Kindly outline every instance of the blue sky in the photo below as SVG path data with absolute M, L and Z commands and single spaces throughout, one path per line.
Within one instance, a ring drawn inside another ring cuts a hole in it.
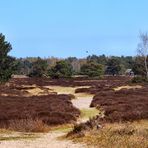
M 66 57 L 70 56 L 83 57 L 87 56 L 89 54 L 94 54 L 101 55 L 99 54 L 114 55 L 136 55 L 136 49 L 139 39 L 139 31 L 148 31 L 148 0 L 0 0 L 0 32 L 6 35 L 6 39 L 12 44 L 13 48 L 10 54 L 17 57 L 35 56 L 48 57 L 52 56 L 59 57 Z M 87 50 L 90 53 L 86 53 Z

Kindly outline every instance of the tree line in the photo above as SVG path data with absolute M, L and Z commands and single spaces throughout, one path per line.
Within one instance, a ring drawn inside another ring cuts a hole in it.
M 79 59 L 75 57 L 71 57 L 64 59 L 53 58 L 41 59 L 40 57 L 34 58 L 23 58 L 17 59 L 18 64 L 19 66 L 18 67 L 17 74 L 40 77 L 43 76 L 49 76 L 57 78 L 60 77 L 70 77 L 73 75 L 87 75 L 90 77 L 95 77 L 100 76 L 105 74 L 108 75 L 121 75 L 125 73 L 126 69 L 132 69 L 134 61 L 134 57 L 128 56 L 124 57 L 124 56 L 119 57 L 115 56 L 108 57 L 104 55 L 96 56 L 98 55 L 92 55 L 85 58 Z
M 148 42 L 148 35 L 145 33 L 141 34 L 140 35 L 140 42 L 138 45 L 138 52 L 137 56 L 120 56 L 91 55 L 85 58 L 77 59 L 79 58 L 73 57 L 69 57 L 65 59 L 61 59 L 53 57 L 47 58 L 34 57 L 20 58 L 16 58 L 12 57 L 8 54 L 12 49 L 12 47 L 10 43 L 6 41 L 4 34 L 0 34 L 0 82 L 4 82 L 8 80 L 11 76 L 12 74 L 25 75 L 31 77 L 40 77 L 61 78 L 69 78 L 73 76 L 74 75 L 84 75 L 90 77 L 96 77 L 100 78 L 104 75 L 124 75 L 127 69 L 132 70 L 135 75 L 140 76 L 146 78 L 148 77 L 148 60 L 147 56 Z

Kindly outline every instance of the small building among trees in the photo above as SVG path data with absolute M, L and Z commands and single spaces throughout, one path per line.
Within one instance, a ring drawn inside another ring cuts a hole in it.
M 125 74 L 125 75 L 130 76 L 134 76 L 134 73 L 132 69 L 126 69 Z

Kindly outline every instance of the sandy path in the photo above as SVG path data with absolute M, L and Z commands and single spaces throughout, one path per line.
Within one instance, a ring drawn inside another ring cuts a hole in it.
M 84 148 L 87 146 L 80 144 L 82 145 L 72 143 L 71 141 L 67 140 L 58 140 L 57 138 L 62 136 L 66 134 L 65 133 L 59 132 L 51 132 L 53 133 L 49 133 L 44 135 L 40 138 L 39 138 L 32 140 L 25 140 L 5 141 L 0 143 L 0 148 Z
M 88 111 L 93 109 L 89 107 L 91 103 L 93 96 L 91 98 L 90 96 L 85 98 L 81 97 L 77 97 L 77 99 L 72 100 L 73 105 L 78 108 L 79 108 L 79 110 L 87 109 L 86 110 Z M 89 117 L 82 118 L 80 117 L 77 121 L 77 123 L 85 122 L 90 119 L 89 118 Z
M 89 107 L 92 101 L 93 96 L 91 97 L 85 97 L 87 98 L 80 97 L 79 99 L 79 97 L 76 99 L 72 100 L 73 105 L 81 110 L 82 109 L 91 109 Z
M 69 140 L 59 140 L 58 138 L 67 134 L 61 131 L 54 131 L 49 133 L 41 135 L 41 136 L 42 137 L 31 140 L 22 140 L 8 141 L 4 141 L 0 142 L 0 148 L 87 148 L 87 146 L 82 144 L 76 144 Z M 72 100 L 73 105 L 81 110 L 82 109 L 90 109 L 89 107 L 92 100 L 93 96 L 88 96 L 83 94 L 78 94 L 76 95 L 77 99 Z M 67 94 L 70 93 L 74 93 L 75 88 L 65 88 L 53 87 L 54 90 L 58 92 Z M 84 121 L 79 119 L 78 122 L 82 122 Z M 62 90 L 61 92 L 59 91 L 60 89 Z M 50 88 L 52 88 L 51 86 Z

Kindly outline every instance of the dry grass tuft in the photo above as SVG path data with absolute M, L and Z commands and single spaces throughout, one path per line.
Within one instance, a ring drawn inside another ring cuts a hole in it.
M 9 121 L 9 125 L 8 129 L 10 130 L 22 132 L 47 132 L 49 131 L 49 127 L 44 123 L 43 122 L 42 120 L 29 118 L 28 119 L 12 120 Z

